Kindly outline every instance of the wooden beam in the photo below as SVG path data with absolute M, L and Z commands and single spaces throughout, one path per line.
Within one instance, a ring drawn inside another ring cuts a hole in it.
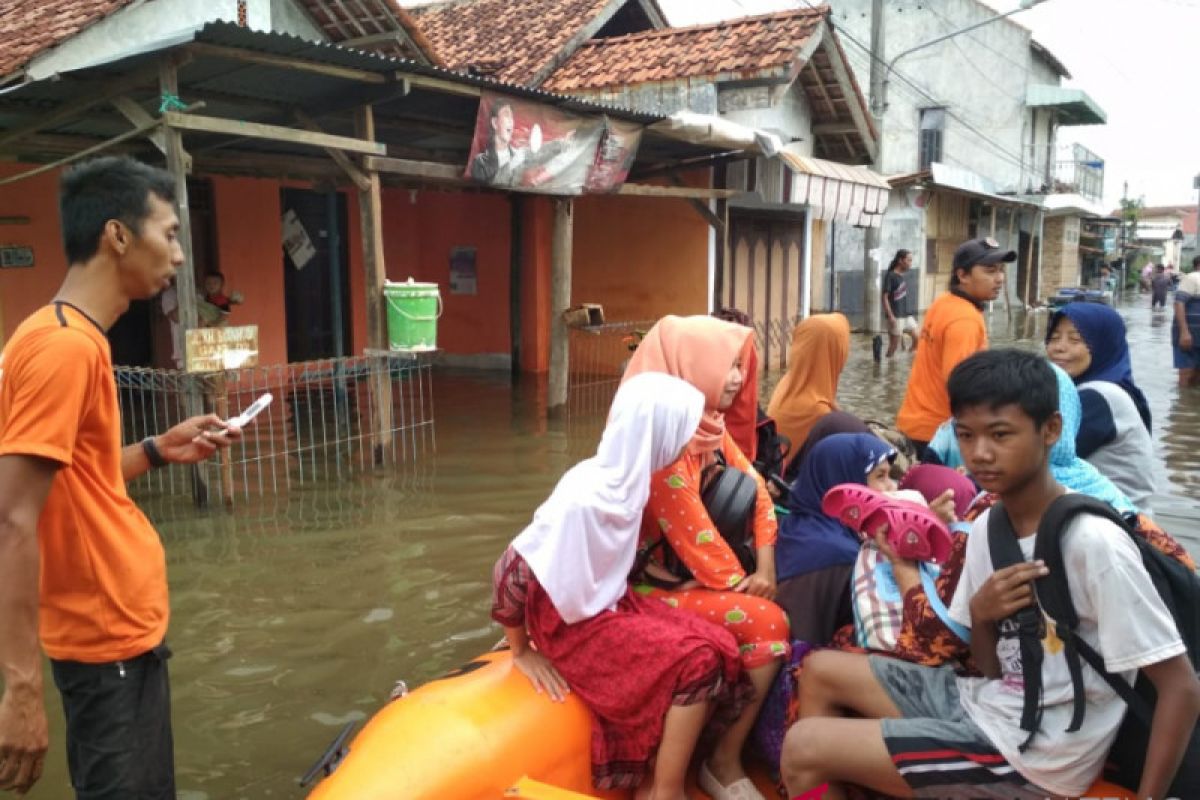
M 723 228 L 724 224 L 721 218 L 714 213 L 704 202 L 696 198 L 688 198 L 688 202 L 707 223 L 717 231 L 718 238 L 723 236 Z M 672 172 L 667 175 L 673 185 L 681 187 L 686 186 L 677 173 Z
M 386 155 L 386 144 L 349 137 L 317 133 L 288 127 L 174 112 L 166 112 L 163 117 L 167 126 L 172 129 L 212 133 L 285 142 L 321 148 L 334 148 L 354 152 L 377 155 Z
M 165 140 L 165 136 L 162 131 L 157 129 L 157 120 L 153 117 L 138 104 L 125 95 L 112 98 L 111 103 L 131 124 L 141 127 L 153 128 L 148 137 L 165 156 L 167 150 Z M 189 173 L 191 165 L 189 160 L 187 164 Z
M 466 184 L 467 180 L 463 177 L 464 168 L 456 165 L 376 156 L 367 156 L 363 162 L 367 170 L 399 175 L 406 177 L 445 182 Z
M 570 198 L 557 198 L 553 200 L 554 216 L 552 233 L 550 319 L 551 327 L 550 358 L 548 382 L 548 409 L 552 412 L 563 409 L 568 401 L 569 375 L 569 331 L 562 317 L 563 312 L 570 307 L 571 300 L 573 225 L 573 204 Z
M 209 153 L 196 153 L 194 158 L 197 172 L 269 177 L 283 179 L 323 180 L 352 186 L 345 172 L 329 159 L 318 157 L 305 157 L 288 154 L 276 154 L 253 151 L 220 151 Z
M 671 186 L 672 187 L 632 183 L 626 183 L 621 185 L 617 192 L 618 195 L 631 196 L 656 197 L 686 199 L 691 198 L 698 199 L 729 198 L 738 196 L 743 193 L 737 190 Z
M 372 186 L 370 179 L 359 169 L 343 151 L 333 148 L 325 148 L 326 152 L 330 157 L 350 178 L 361 191 L 370 191 Z M 317 133 L 325 133 L 316 122 L 301 110 L 296 110 L 294 114 L 298 122 L 309 131 Z
M 30 170 L 0 179 L 0 186 L 20 181 L 74 162 L 101 151 L 105 150 L 130 139 L 143 136 L 150 128 L 136 127 L 115 137 L 101 141 L 90 147 L 73 153 L 65 157 Z M 151 123 L 151 128 L 162 123 L 156 120 Z
M 153 83 L 157 77 L 157 69 L 136 72 L 113 81 L 89 95 L 83 95 L 78 99 L 65 103 L 62 107 L 0 134 L 0 148 L 42 130 L 54 127 L 78 117 L 98 105 L 109 102 L 114 98 L 126 94 L 130 91 Z
M 854 133 L 858 133 L 858 129 L 855 124 L 846 122 L 826 122 L 813 125 L 811 131 L 814 136 L 835 135 L 840 135 Z
M 233 47 L 203 43 L 194 43 L 187 46 L 188 51 L 194 54 L 227 59 L 246 63 L 277 67 L 288 70 L 301 71 L 345 80 L 376 84 L 388 83 L 390 79 L 386 74 L 310 61 L 299 58 L 248 51 Z
M 370 45 L 394 42 L 403 44 L 405 41 L 404 33 L 400 30 L 391 30 L 342 40 L 337 42 L 338 47 L 362 48 L 365 45 Z
M 870 134 L 872 127 L 861 104 L 856 100 L 859 96 L 846 64 L 841 58 L 836 47 L 830 47 L 829 41 L 825 42 L 823 49 L 826 54 L 850 114 L 854 122 L 869 156 L 869 160 L 873 162 L 878 154 L 878 143 Z
M 443 79 L 428 77 L 405 72 L 397 72 L 393 74 L 394 79 L 407 81 L 413 86 L 420 88 L 468 97 L 480 97 L 481 89 L 476 86 Z

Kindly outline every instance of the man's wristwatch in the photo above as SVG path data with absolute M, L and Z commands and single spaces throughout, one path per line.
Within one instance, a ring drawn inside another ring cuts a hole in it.
M 167 466 L 168 462 L 163 456 L 157 447 L 154 436 L 149 436 L 142 440 L 141 445 L 148 462 L 152 468 L 159 468 Z

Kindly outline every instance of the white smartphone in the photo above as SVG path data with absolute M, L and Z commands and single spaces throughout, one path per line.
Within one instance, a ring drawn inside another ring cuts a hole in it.
M 270 405 L 273 400 L 273 395 L 270 393 L 264 393 L 237 416 L 227 420 L 227 424 L 234 427 L 243 428 L 251 422 L 256 416 Z

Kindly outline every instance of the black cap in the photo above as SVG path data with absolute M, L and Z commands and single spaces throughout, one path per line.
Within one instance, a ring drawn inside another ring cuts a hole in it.
M 1011 250 L 1005 251 L 1000 249 L 999 244 L 993 239 L 989 237 L 969 240 L 958 246 L 953 258 L 953 269 L 966 269 L 979 264 L 988 265 L 1003 262 L 1014 262 L 1017 258 L 1017 253 Z

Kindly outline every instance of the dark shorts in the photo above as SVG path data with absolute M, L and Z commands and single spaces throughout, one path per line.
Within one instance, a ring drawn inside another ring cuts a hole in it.
M 901 712 L 902 718 L 881 720 L 883 739 L 895 766 L 916 797 L 957 799 L 990 798 L 1009 800 L 1041 800 L 1050 794 L 1025 780 L 992 745 L 985 733 L 973 722 L 961 704 L 952 667 L 927 667 L 887 657 L 871 656 L 869 662 L 875 677 Z
M 67 753 L 70 776 L 77 800 L 172 800 L 176 799 L 167 661 L 171 653 L 164 644 L 128 661 L 95 664 L 51 660 L 53 678 L 62 698 L 67 725 Z
M 1171 338 L 1173 354 L 1173 361 L 1175 369 L 1200 369 L 1200 326 L 1188 324 L 1192 335 L 1194 346 L 1192 350 L 1182 350 L 1179 346 L 1179 332 L 1178 325 L 1173 322 L 1171 326 Z

